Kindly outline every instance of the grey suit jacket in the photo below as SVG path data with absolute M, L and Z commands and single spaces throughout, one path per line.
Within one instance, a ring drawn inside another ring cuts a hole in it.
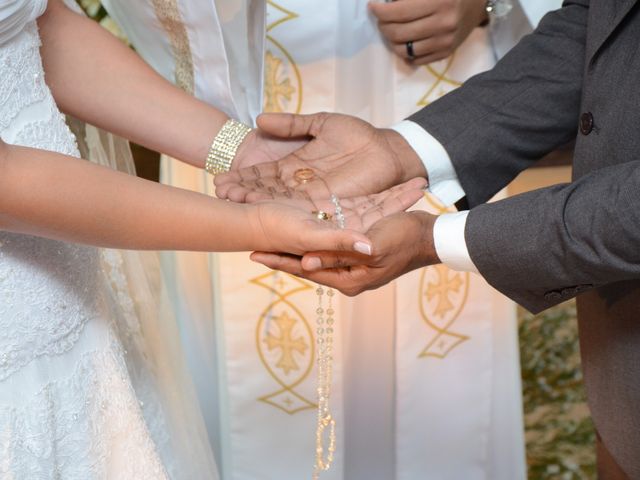
M 462 87 L 410 117 L 440 141 L 449 153 L 471 208 L 465 234 L 471 258 L 484 277 L 499 290 L 535 313 L 577 295 L 582 355 L 587 392 L 595 424 L 611 454 L 632 479 L 640 479 L 640 0 L 572 0 L 564 2 L 563 8 L 546 16 L 536 31 L 521 41 L 492 71 L 471 79 Z M 573 183 L 542 189 L 492 204 L 484 203 L 519 173 L 549 151 L 576 139 Z

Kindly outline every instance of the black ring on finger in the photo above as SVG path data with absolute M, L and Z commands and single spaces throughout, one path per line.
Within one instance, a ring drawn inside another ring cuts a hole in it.
M 407 56 L 409 60 L 413 60 L 416 58 L 413 46 L 413 41 L 409 41 L 407 42 L 406 43 L 406 48 Z

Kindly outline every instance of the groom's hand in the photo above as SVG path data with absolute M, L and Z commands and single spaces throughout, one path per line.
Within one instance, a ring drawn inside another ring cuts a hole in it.
M 283 139 L 305 139 L 310 141 L 300 148 L 276 162 L 262 163 L 215 177 L 216 193 L 219 198 L 242 202 L 250 202 L 286 196 L 309 197 L 315 199 L 328 197 L 331 192 L 342 198 L 381 192 L 393 186 L 417 177 L 427 178 L 427 173 L 419 157 L 402 136 L 392 130 L 375 128 L 366 122 L 347 115 L 319 113 L 314 115 L 264 114 L 258 118 L 258 125 L 264 134 Z M 302 179 L 295 174 L 302 169 L 312 169 L 312 179 Z
M 412 270 L 440 262 L 433 243 L 433 225 L 437 217 L 428 213 L 415 211 L 407 213 L 400 213 L 384 218 L 372 226 L 366 234 L 373 246 L 372 256 L 367 256 L 345 251 L 308 253 L 301 258 L 287 255 L 258 252 L 254 252 L 251 257 L 254 261 L 262 263 L 270 268 L 284 271 L 337 289 L 348 296 L 354 296 L 366 290 L 376 289 Z
M 301 139 L 279 138 L 270 135 L 259 129 L 253 129 L 245 138 L 238 149 L 231 165 L 231 171 L 237 171 L 243 169 L 247 169 L 258 164 L 276 161 L 284 157 L 297 150 L 307 143 L 307 140 Z

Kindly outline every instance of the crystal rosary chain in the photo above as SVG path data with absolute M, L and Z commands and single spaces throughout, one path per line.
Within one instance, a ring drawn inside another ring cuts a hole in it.
M 329 287 L 326 291 L 328 302 L 326 310 L 324 308 L 324 301 L 325 289 L 318 284 L 316 291 L 318 298 L 318 306 L 316 310 L 317 336 L 317 355 L 318 369 L 317 392 L 318 403 L 316 437 L 315 463 L 313 473 L 313 480 L 319 480 L 321 471 L 327 471 L 331 467 L 336 449 L 336 422 L 331 412 L 330 406 L 333 366 L 334 328 L 334 317 L 333 298 L 335 294 L 334 290 Z M 331 194 L 330 199 L 335 208 L 334 214 L 339 229 L 345 229 L 346 219 L 338 198 L 335 194 Z M 329 220 L 331 216 L 324 217 L 320 219 Z M 307 174 L 302 169 L 298 172 Z M 314 212 L 318 214 L 325 212 Z
M 336 448 L 336 423 L 331 413 L 330 406 L 330 401 L 332 378 L 334 318 L 333 300 L 334 294 L 333 289 L 327 289 L 328 305 L 325 312 L 323 305 L 324 289 L 319 285 L 315 292 L 318 296 L 317 321 L 318 371 L 318 383 L 317 387 L 318 403 L 316 439 L 316 456 L 313 476 L 313 480 L 318 480 L 321 472 L 330 469 Z
M 345 229 L 346 220 L 341 206 L 338 197 L 333 193 L 330 198 L 335 208 L 335 215 L 337 224 L 340 229 Z

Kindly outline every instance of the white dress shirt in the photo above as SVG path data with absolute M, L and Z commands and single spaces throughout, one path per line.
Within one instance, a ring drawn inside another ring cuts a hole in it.
M 451 205 L 465 196 L 464 192 L 448 154 L 442 145 L 424 129 L 412 121 L 406 120 L 390 127 L 402 136 L 416 152 L 422 161 L 427 171 L 429 179 L 429 190 L 443 205 Z M 436 220 L 433 230 L 435 250 L 442 263 L 455 270 L 462 271 L 478 272 L 469 254 L 464 236 L 467 217 L 470 211 L 442 214 Z
M 420 126 L 408 119 L 390 127 L 405 138 L 421 159 L 428 173 L 429 179 L 429 191 L 444 205 L 451 205 L 466 196 L 449 156 L 442 144 Z M 435 250 L 442 263 L 455 270 L 479 273 L 469 254 L 465 238 L 465 228 L 469 211 L 462 212 L 442 214 L 436 220 L 433 231 Z M 544 13 L 561 7 L 562 0 L 536 0 L 534 1 L 520 1 L 514 5 L 515 11 L 511 15 L 513 21 L 496 25 L 494 32 L 494 48 L 499 58 L 513 46 L 515 38 L 521 37 L 524 31 L 537 25 Z M 509 27 L 509 35 L 505 34 L 505 27 Z M 499 37 L 503 41 L 496 41 Z

